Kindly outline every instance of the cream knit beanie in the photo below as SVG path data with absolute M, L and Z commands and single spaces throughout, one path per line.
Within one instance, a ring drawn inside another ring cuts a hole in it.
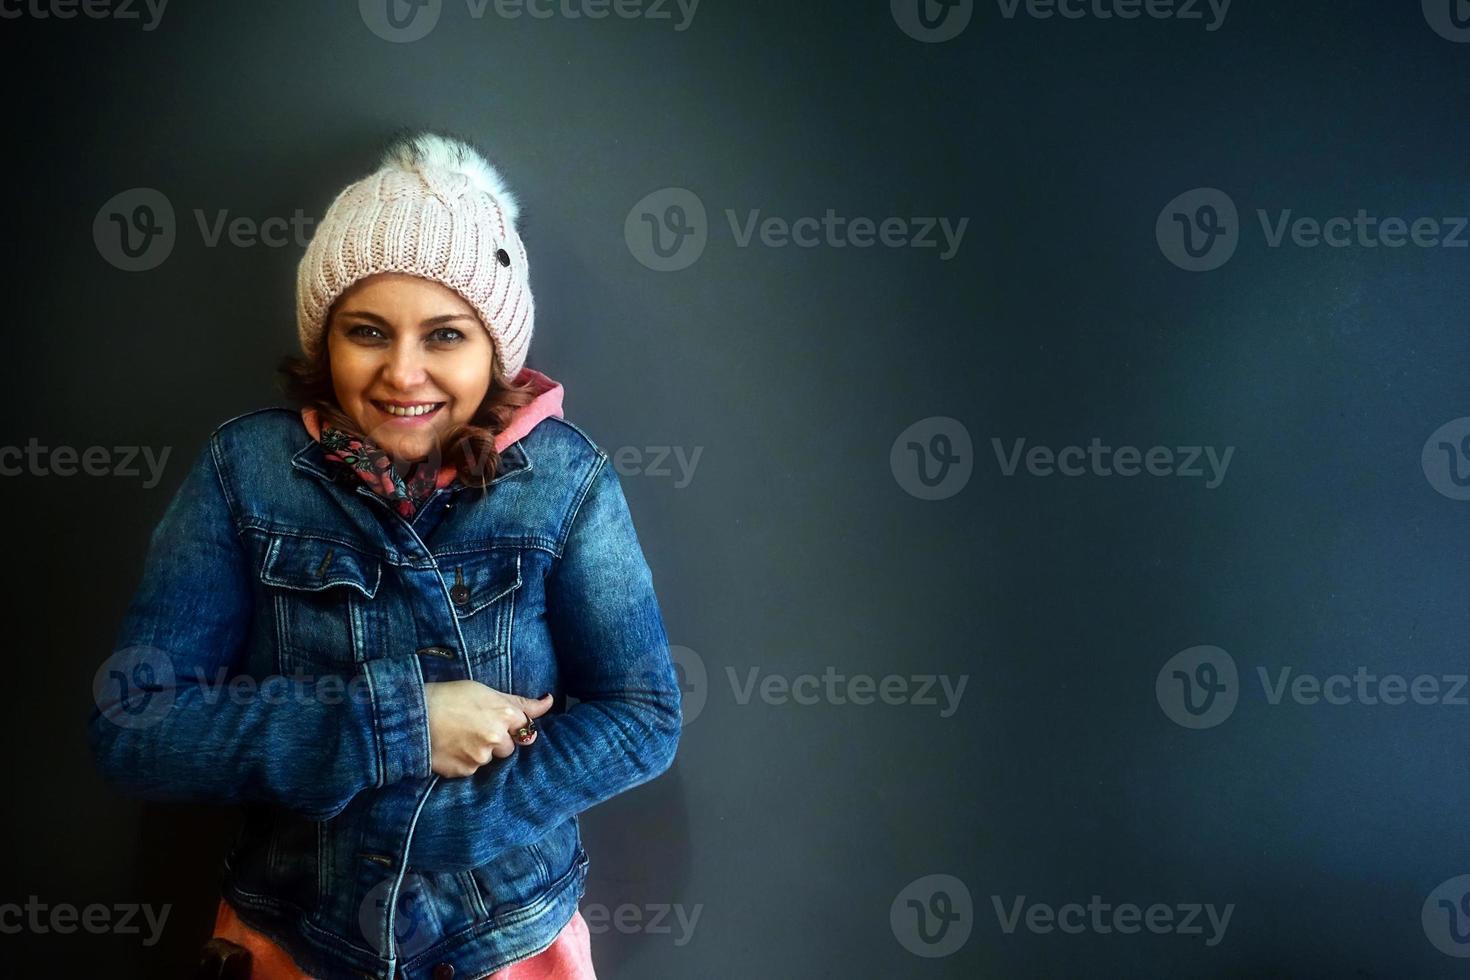
M 534 312 L 525 248 L 515 228 L 520 207 L 499 173 L 466 141 L 430 132 L 396 138 L 382 156 L 379 170 L 341 190 L 318 225 L 297 270 L 297 332 L 303 353 L 315 358 L 323 338 L 325 317 L 332 303 L 355 282 L 381 272 L 403 272 L 436 281 L 456 291 L 476 309 L 495 346 L 500 380 L 510 383 L 523 368 L 533 332 Z

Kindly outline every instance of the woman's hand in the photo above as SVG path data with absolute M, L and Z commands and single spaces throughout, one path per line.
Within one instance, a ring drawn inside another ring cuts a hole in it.
M 554 701 L 550 694 L 534 700 L 496 690 L 474 680 L 425 683 L 424 688 L 431 742 L 431 768 L 434 773 L 447 777 L 467 777 L 493 758 L 508 758 L 518 747 L 512 733 L 525 725 L 527 716 L 534 720 L 550 710 Z

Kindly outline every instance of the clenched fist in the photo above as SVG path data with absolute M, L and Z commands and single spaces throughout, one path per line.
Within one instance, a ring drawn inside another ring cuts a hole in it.
M 431 767 L 433 772 L 443 777 L 462 777 L 470 775 L 493 758 L 507 758 L 518 748 L 513 733 L 525 725 L 527 716 L 534 720 L 550 710 L 554 701 L 550 693 L 539 699 L 530 699 L 496 690 L 473 680 L 425 683 L 424 688 L 431 743 Z

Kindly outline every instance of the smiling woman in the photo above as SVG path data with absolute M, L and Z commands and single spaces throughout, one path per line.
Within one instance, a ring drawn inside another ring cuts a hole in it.
M 426 479 L 447 463 L 482 487 L 494 479 L 500 462 L 491 433 L 503 430 L 515 413 L 533 402 L 536 394 L 534 382 L 526 378 L 513 385 L 496 383 L 499 360 L 490 331 L 484 328 L 475 310 L 460 294 L 437 282 L 404 273 L 388 272 L 368 276 L 348 288 L 326 314 L 326 341 L 311 360 L 293 356 L 283 359 L 284 391 L 293 401 L 310 407 L 318 423 L 376 446 L 390 457 L 395 471 L 407 482 L 422 470 Z M 441 447 L 451 447 L 452 460 L 441 459 Z
M 562 415 L 563 385 L 526 365 L 534 310 L 514 200 L 497 172 L 465 141 L 426 133 L 395 141 L 377 170 L 338 194 L 303 256 L 297 280 L 299 355 L 282 359 L 283 390 L 295 406 L 265 408 L 224 422 L 213 431 L 152 537 L 143 577 L 97 685 L 88 735 L 104 774 L 142 797 L 241 804 L 246 820 L 226 862 L 214 934 L 204 953 L 201 977 L 235 976 L 244 960 L 253 979 L 365 976 L 386 980 L 454 977 L 508 979 L 593 977 L 588 931 L 577 910 L 589 866 L 576 815 L 661 773 L 671 765 L 681 729 L 681 695 L 650 573 L 609 455 Z M 254 681 L 223 701 L 209 687 L 221 678 Z M 301 697 L 267 697 L 287 673 Z
M 427 456 L 436 432 L 443 434 L 455 425 L 468 423 L 487 393 L 493 374 L 495 356 L 489 333 L 482 328 L 472 307 L 454 292 L 435 282 L 394 273 L 378 275 L 353 287 L 330 318 L 329 346 L 336 400 L 389 453 L 412 461 Z

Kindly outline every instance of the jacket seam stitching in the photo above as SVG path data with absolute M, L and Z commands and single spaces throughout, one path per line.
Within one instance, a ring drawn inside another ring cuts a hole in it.
M 489 543 L 478 547 L 464 547 L 434 551 L 435 557 L 441 559 L 452 556 L 467 555 L 480 555 L 496 550 L 518 551 L 530 549 L 545 551 L 555 556 L 557 552 L 557 543 L 554 539 L 541 535 L 524 535 L 513 537 L 503 537 L 491 539 Z
M 379 693 L 371 670 L 364 669 L 363 674 L 368 683 L 371 694 L 370 700 L 373 717 L 373 739 L 375 760 L 378 768 L 376 787 L 386 786 L 388 781 L 388 773 L 385 749 L 383 742 L 385 733 L 382 712 L 379 705 Z
M 237 536 L 240 536 L 243 529 L 241 520 L 238 513 L 236 502 L 224 477 L 220 461 L 220 452 L 217 435 L 211 433 L 208 442 L 212 467 L 218 485 L 226 503 L 229 515 Z
M 588 477 L 580 488 L 578 496 L 570 511 L 570 516 L 565 522 L 558 536 L 556 551 L 556 557 L 558 566 L 581 509 L 592 488 L 607 462 L 608 456 L 599 449 L 597 462 L 592 468 Z M 557 566 L 553 566 L 553 572 Z
M 423 724 L 418 726 L 421 742 L 423 746 L 423 757 L 429 770 L 428 774 L 429 778 L 435 775 L 432 770 L 432 748 L 428 725 L 427 705 L 426 703 L 423 715 Z M 419 680 L 419 688 L 422 689 L 426 681 L 423 671 L 423 664 L 416 655 L 409 655 Z M 418 774 L 408 774 L 415 778 Z
M 254 531 L 270 537 L 278 536 L 331 542 L 348 548 L 368 559 L 375 561 L 385 560 L 380 556 L 376 555 L 364 547 L 360 541 L 326 532 L 309 531 L 273 522 L 267 522 L 249 518 L 240 520 L 241 530 Z

